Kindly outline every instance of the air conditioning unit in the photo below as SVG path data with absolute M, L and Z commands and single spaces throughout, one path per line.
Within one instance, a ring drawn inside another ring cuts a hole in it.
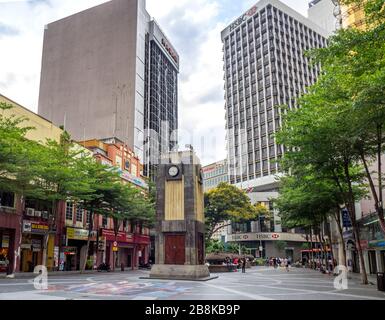
M 26 212 L 27 216 L 34 216 L 35 210 L 36 209 L 30 208 L 26 208 Z
M 48 219 L 48 211 L 42 211 L 42 218 L 44 219 Z
M 42 216 L 42 212 L 40 211 L 35 211 L 34 214 L 35 217 L 41 217 Z

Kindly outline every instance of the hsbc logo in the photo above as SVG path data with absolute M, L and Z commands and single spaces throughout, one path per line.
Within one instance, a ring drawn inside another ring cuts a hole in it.
M 254 6 L 242 16 L 236 20 L 233 24 L 230 25 L 230 31 L 232 31 L 237 27 L 247 20 L 247 19 L 251 17 L 256 13 L 258 9 L 257 6 Z
M 280 237 L 280 235 L 278 234 L 272 234 L 272 238 L 275 239 L 279 239 Z

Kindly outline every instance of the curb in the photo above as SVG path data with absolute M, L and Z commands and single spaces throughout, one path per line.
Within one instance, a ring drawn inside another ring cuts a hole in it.
M 130 270 L 128 271 L 103 272 L 95 271 L 86 271 L 82 273 L 79 272 L 81 271 L 53 272 L 48 272 L 48 277 L 58 276 L 62 276 L 83 275 L 107 274 L 125 274 L 123 273 L 129 274 L 136 271 L 143 271 L 141 270 Z M 4 274 L 0 274 L 0 282 L 1 280 L 5 280 L 30 279 L 34 278 L 39 274 L 33 273 L 15 273 L 15 274 L 8 276 Z

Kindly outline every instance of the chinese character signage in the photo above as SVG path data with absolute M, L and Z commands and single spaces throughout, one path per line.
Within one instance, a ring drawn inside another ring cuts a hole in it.
M 342 211 L 343 227 L 348 228 L 352 227 L 351 219 L 350 218 L 349 211 L 347 209 L 343 209 Z

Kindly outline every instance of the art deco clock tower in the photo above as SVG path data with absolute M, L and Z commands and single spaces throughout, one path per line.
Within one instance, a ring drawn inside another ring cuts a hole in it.
M 155 248 L 156 260 L 149 278 L 191 280 L 205 280 L 210 278 L 208 267 L 204 264 L 205 252 L 204 235 L 205 231 L 204 216 L 204 205 L 203 180 L 200 162 L 193 151 L 167 153 L 162 159 L 162 164 L 158 165 L 157 186 L 157 219 Z

